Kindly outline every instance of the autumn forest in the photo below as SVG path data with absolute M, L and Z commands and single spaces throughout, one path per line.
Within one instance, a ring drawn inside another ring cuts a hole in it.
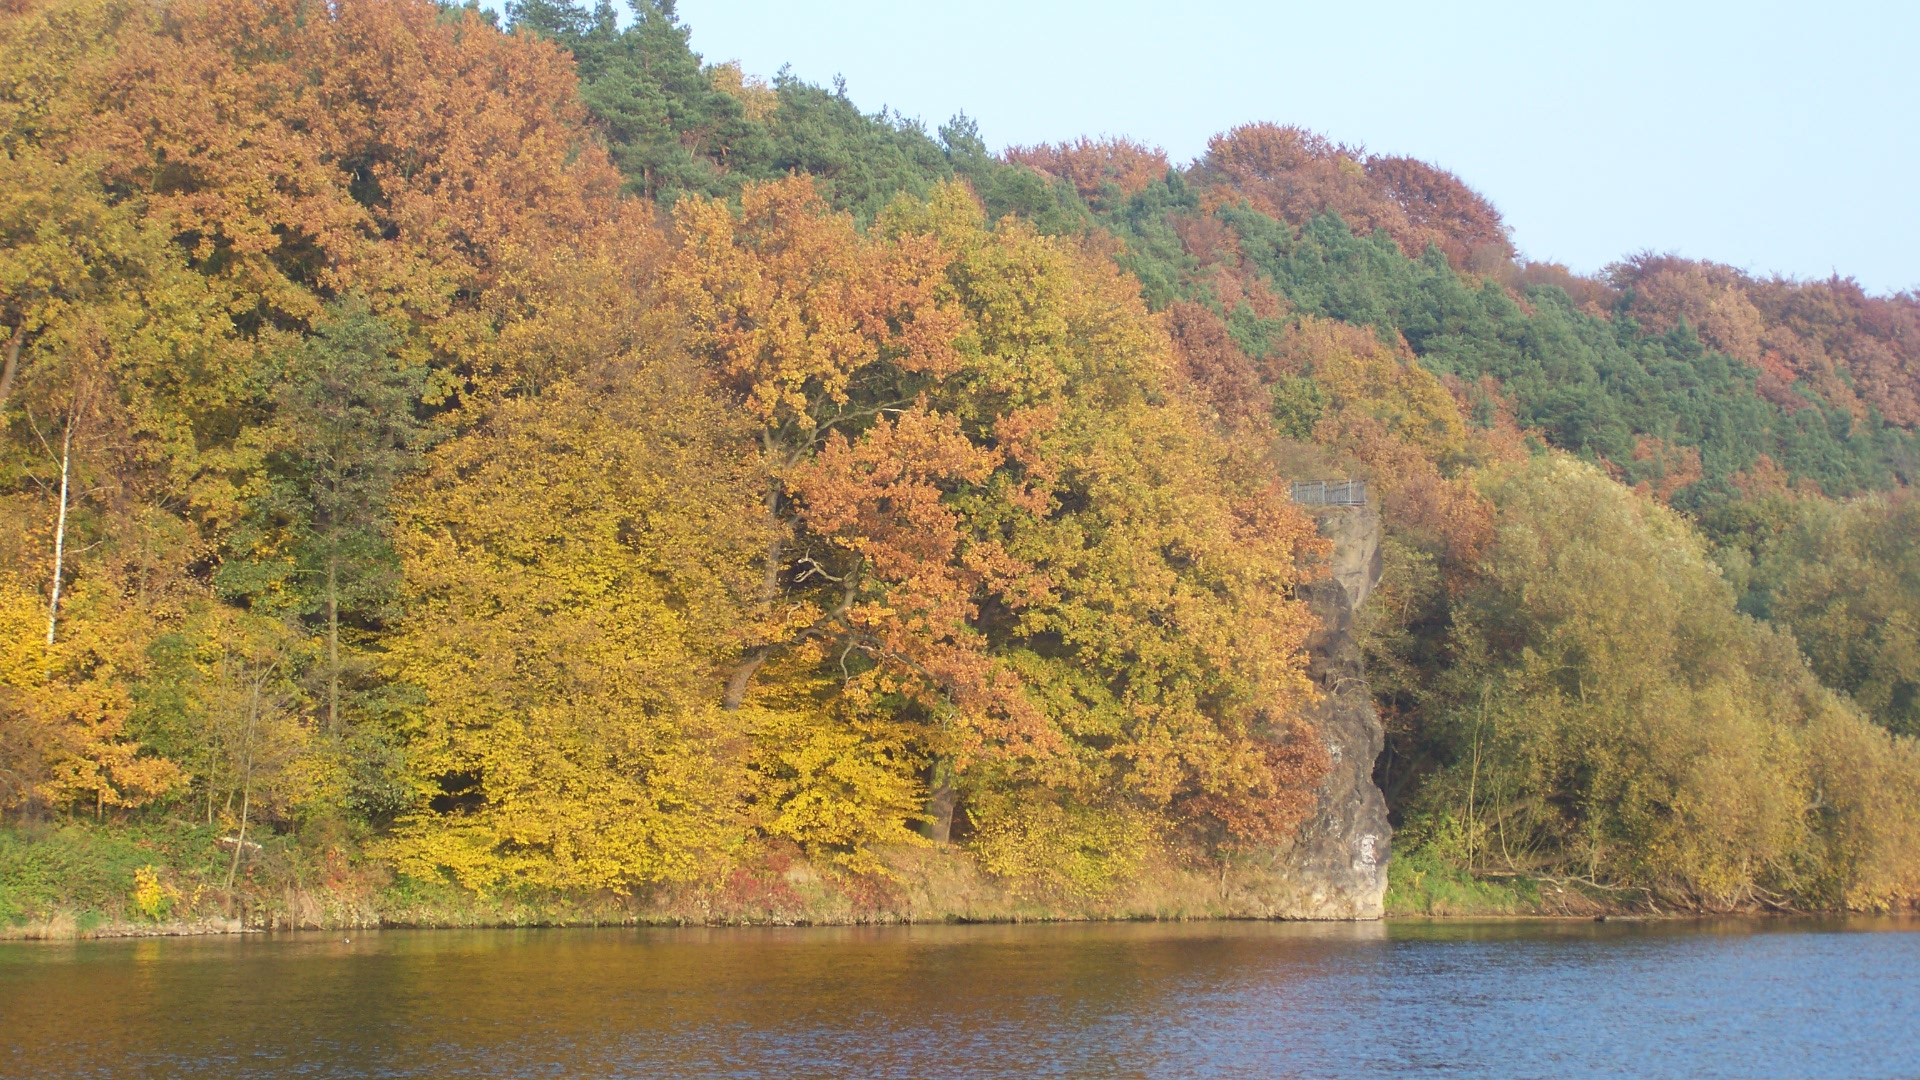
M 310 925 L 561 902 L 714 904 L 814 880 L 878 911 L 905 860 L 944 850 L 1037 904 L 1095 901 L 1160 874 L 1214 874 L 1291 841 L 1331 763 L 1311 718 L 1309 586 L 1330 554 L 1291 480 L 1363 478 L 1384 524 L 1383 577 L 1355 627 L 1388 743 L 1373 772 L 1392 814 L 1396 911 L 1525 903 L 1543 884 L 1655 910 L 1883 910 L 1920 901 L 1920 374 L 1920 298 L 1643 253 L 1591 277 L 1520 257 L 1495 206 L 1447 170 L 1262 121 L 1220 133 L 1193 163 L 1120 139 L 991 149 L 965 115 L 938 127 L 857 108 L 846 90 L 704 61 L 669 0 L 516 2 L 503 17 L 434 0 L 3 0 L 0 37 L 0 926 L 82 909 L 147 921 L 217 915 Z

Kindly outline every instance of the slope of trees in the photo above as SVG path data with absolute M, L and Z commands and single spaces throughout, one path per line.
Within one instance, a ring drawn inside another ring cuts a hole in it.
M 1032 813 L 1067 812 L 1094 833 L 1222 847 L 1283 838 L 1305 813 L 1324 753 L 1303 724 L 1302 645 L 1311 625 L 1291 590 L 1320 547 L 1272 469 L 1207 425 L 1175 387 L 1169 341 L 1110 262 L 1011 220 L 990 223 L 967 188 L 931 173 L 920 197 L 797 178 L 687 183 L 665 222 L 614 173 L 647 146 L 603 144 L 585 122 L 568 57 L 532 34 L 503 35 L 475 14 L 379 0 L 331 6 L 211 1 L 157 7 L 83 0 L 39 6 L 8 23 L 16 65 L 44 57 L 38 37 L 79 38 L 23 144 L 59 157 L 108 148 L 75 182 L 71 278 L 104 283 L 27 325 L 10 421 L 9 806 L 27 813 L 148 809 L 261 830 L 346 818 L 403 871 L 480 888 L 615 888 L 712 877 L 775 838 L 864 871 L 875 845 L 982 825 L 1016 836 Z M 886 155 L 839 135 L 909 136 L 798 84 L 783 88 L 783 138 L 867 167 Z M 663 13 L 607 40 L 606 66 L 656 47 Z
M 1693 324 L 1679 318 L 1652 334 L 1623 306 L 1611 311 L 1580 303 L 1557 283 L 1530 284 L 1528 268 L 1496 267 L 1485 276 L 1456 272 L 1438 247 L 1410 258 L 1385 230 L 1362 237 L 1334 212 L 1319 213 L 1295 226 L 1186 178 L 1172 176 L 1139 192 L 1102 220 L 1128 243 L 1122 258 L 1159 304 L 1186 299 L 1212 309 L 1251 357 L 1265 356 L 1275 335 L 1298 312 L 1365 325 L 1399 339 L 1430 369 L 1472 387 L 1491 377 L 1519 420 L 1554 445 L 1604 463 L 1630 484 L 1647 483 L 1693 507 L 1735 494 L 1737 476 L 1770 462 L 1834 495 L 1855 494 L 1910 482 L 1918 459 L 1912 427 L 1892 422 L 1869 403 L 1854 410 L 1809 382 L 1795 383 L 1788 400 L 1767 393 L 1768 373 L 1703 341 Z M 1476 405 L 1483 418 L 1494 403 Z
M 643 0 L 623 27 L 610 7 L 527 0 L 496 20 L 425 0 L 34 0 L 0 16 L 0 808 L 17 821 L 168 822 L 225 837 L 223 890 L 249 871 L 249 838 L 489 895 L 708 886 L 790 851 L 849 881 L 885 876 L 889 849 L 937 841 L 1037 894 L 1096 896 L 1169 859 L 1216 867 L 1294 836 L 1327 763 L 1303 666 L 1313 621 L 1296 594 L 1326 552 L 1285 482 L 1335 472 L 1370 478 L 1388 524 L 1388 576 L 1363 631 L 1391 741 L 1378 773 L 1410 838 L 1469 871 L 1565 876 L 1678 903 L 1885 906 L 1917 895 L 1913 505 L 1899 493 L 1915 470 L 1913 298 L 1869 298 L 1847 283 L 1762 282 L 1710 265 L 1637 258 L 1598 281 L 1517 262 L 1497 212 L 1450 173 L 1267 124 L 1236 128 L 1188 168 L 1122 139 L 991 152 L 965 116 L 933 133 L 782 73 L 770 84 L 695 55 L 671 4 Z
M 1449 662 L 1411 691 L 1425 720 L 1412 753 L 1428 752 L 1433 770 L 1407 805 L 1408 840 L 1438 846 L 1472 867 L 1552 873 L 1726 904 L 1796 897 L 1871 907 L 1911 890 L 1920 868 L 1907 845 L 1916 808 L 1914 744 L 1875 730 L 1816 682 L 1790 637 L 1736 612 L 1732 594 L 1698 536 L 1672 512 L 1613 483 L 1597 470 L 1556 456 L 1491 471 L 1481 488 L 1495 509 L 1494 533 L 1471 587 L 1447 601 L 1450 618 L 1439 645 Z M 1837 850 L 1813 806 L 1891 803 L 1893 812 L 1850 825 L 1852 850 Z

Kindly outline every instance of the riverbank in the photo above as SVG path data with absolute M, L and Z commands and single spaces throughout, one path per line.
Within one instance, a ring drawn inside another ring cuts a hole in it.
M 1288 918 L 1313 904 L 1281 860 L 1248 858 L 1221 866 L 1183 866 L 1168 858 L 1104 896 L 1074 895 L 988 875 L 959 847 L 904 847 L 886 851 L 884 874 L 851 875 L 814 865 L 795 851 L 769 850 L 719 882 L 618 893 L 484 895 L 454 886 L 399 877 L 378 860 L 349 858 L 339 846 L 308 847 L 271 835 L 239 852 L 214 830 L 178 823 L 108 831 L 68 825 L 0 830 L 0 940 L 226 934 L 288 929 L 437 928 L 657 925 L 859 925 L 950 922 L 1163 921 Z M 1786 913 L 1760 904 L 1713 911 L 1639 893 L 1520 875 L 1472 876 L 1418 851 L 1390 863 L 1384 916 L 1437 918 L 1758 915 Z

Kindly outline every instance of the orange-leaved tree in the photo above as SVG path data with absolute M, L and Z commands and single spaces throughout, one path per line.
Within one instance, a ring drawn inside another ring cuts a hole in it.
M 759 425 L 777 537 L 764 562 L 763 637 L 746 648 L 724 698 L 731 707 L 779 698 L 794 681 L 808 681 L 840 715 L 907 722 L 924 757 L 932 835 L 947 839 L 959 798 L 983 836 L 1006 836 L 990 819 L 1042 805 L 1150 818 L 1221 840 L 1281 836 L 1304 814 L 1324 751 L 1298 720 L 1306 691 L 1300 651 L 1311 621 L 1289 591 L 1319 542 L 1270 476 L 1241 477 L 1225 467 L 1229 452 L 1174 387 L 1170 341 L 1137 301 L 1137 288 L 1099 258 L 1010 221 L 989 228 L 963 187 L 942 188 L 928 203 L 897 202 L 867 236 L 823 208 L 802 179 L 746 190 L 740 209 L 686 199 L 678 209 L 682 261 L 670 272 L 712 375 Z

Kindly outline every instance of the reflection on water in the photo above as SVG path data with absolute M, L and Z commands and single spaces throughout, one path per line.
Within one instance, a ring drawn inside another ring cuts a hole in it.
M 1273 924 L 1230 923 L 872 928 L 356 932 L 331 935 L 0 945 L 0 1074 L 10 1075 L 883 1076 L 1669 1075 L 1860 1076 L 1920 1075 L 1920 923 L 1887 920 L 1842 922 Z

